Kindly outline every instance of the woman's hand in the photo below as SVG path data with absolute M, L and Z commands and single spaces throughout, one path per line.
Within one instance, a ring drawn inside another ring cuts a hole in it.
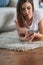
M 20 37 L 20 40 L 23 41 L 32 41 L 35 37 L 37 35 L 32 32 L 31 33 L 27 32 L 26 31 L 25 37 Z
M 25 35 L 25 40 L 30 41 L 31 41 L 36 37 L 37 39 L 37 33 L 32 32 L 30 33 L 27 32 Z
M 25 37 L 20 37 L 20 40 L 23 41 L 38 41 L 42 39 L 43 41 L 43 38 L 39 38 L 41 37 L 41 34 L 33 32 L 34 33 L 30 32 L 32 33 L 26 32 Z M 40 35 L 40 36 L 39 37 L 39 35 Z

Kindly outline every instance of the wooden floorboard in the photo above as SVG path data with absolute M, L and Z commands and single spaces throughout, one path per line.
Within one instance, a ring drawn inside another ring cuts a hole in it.
M 43 65 L 43 48 L 38 48 L 36 49 L 23 52 L 14 51 L 13 49 L 13 51 L 4 49 L 0 49 L 0 65 Z

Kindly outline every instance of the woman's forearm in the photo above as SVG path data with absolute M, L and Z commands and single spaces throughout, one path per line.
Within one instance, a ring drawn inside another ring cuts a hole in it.
M 43 34 L 39 33 L 35 33 L 36 37 L 42 39 L 43 39 Z

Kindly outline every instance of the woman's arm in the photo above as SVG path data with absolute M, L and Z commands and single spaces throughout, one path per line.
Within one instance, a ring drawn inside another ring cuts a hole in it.
M 40 39 L 43 40 L 43 18 L 39 23 L 38 25 L 39 29 L 39 33 L 34 33 L 34 35 L 35 37 Z
M 27 30 L 27 28 L 25 27 L 20 27 L 18 23 L 19 22 L 16 22 L 16 26 L 19 36 L 20 41 L 25 41 L 25 34 Z
M 33 40 L 37 41 L 37 40 L 43 40 L 43 19 L 39 22 L 38 27 L 39 27 L 39 33 L 33 32 L 33 34 L 28 36 L 28 34 L 26 35 L 26 38 L 27 40 L 31 40 L 32 41 Z M 38 39 L 36 40 L 36 39 Z
M 39 22 L 38 26 L 39 24 L 39 31 L 42 35 L 43 33 L 43 19 Z

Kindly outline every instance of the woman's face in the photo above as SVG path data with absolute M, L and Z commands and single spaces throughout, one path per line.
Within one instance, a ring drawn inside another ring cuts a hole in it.
M 26 3 L 22 4 L 21 8 L 23 9 L 21 10 L 23 15 L 25 18 L 25 19 L 29 19 L 30 20 L 31 19 L 33 15 L 33 11 L 32 6 L 30 2 L 24 2 Z

